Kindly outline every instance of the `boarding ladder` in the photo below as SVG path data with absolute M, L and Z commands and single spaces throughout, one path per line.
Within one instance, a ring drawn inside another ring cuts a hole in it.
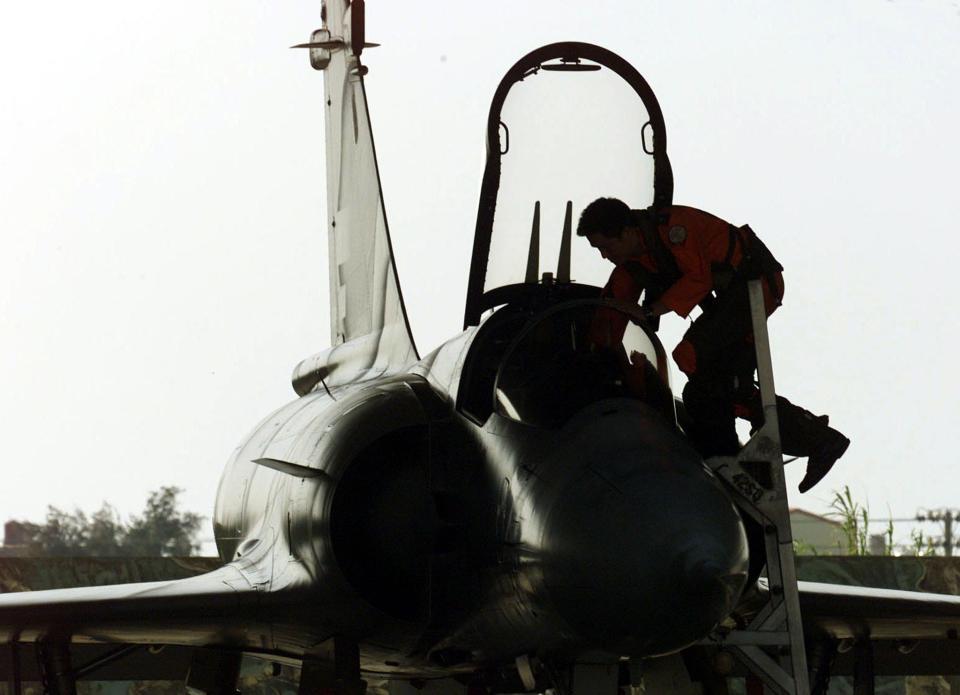
M 764 298 L 760 280 L 752 280 L 748 286 L 764 423 L 735 457 L 714 457 L 707 460 L 708 465 L 739 499 L 740 505 L 763 529 L 765 546 L 768 590 L 766 603 L 744 629 L 727 630 L 720 628 L 704 642 L 731 652 L 752 673 L 761 679 L 772 692 L 784 695 L 809 695 L 810 690 L 784 471 Z

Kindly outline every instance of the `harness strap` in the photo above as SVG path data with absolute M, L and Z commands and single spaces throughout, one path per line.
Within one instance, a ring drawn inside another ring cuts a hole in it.
M 642 225 L 641 230 L 646 248 L 653 257 L 657 268 L 657 275 L 663 277 L 667 286 L 672 285 L 681 275 L 674 256 L 664 243 L 657 228 L 652 228 L 648 225 Z

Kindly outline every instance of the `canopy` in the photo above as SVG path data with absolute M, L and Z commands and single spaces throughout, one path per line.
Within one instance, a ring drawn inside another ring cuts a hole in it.
M 487 159 L 478 214 L 464 325 L 477 324 L 483 311 L 511 300 L 512 295 L 524 292 L 524 286 L 546 280 L 603 286 L 611 268 L 587 242 L 574 236 L 579 212 L 596 197 L 618 197 L 634 208 L 672 203 L 672 177 L 666 153 L 666 137 L 659 105 L 643 77 L 623 59 L 600 47 L 579 43 L 557 43 L 540 48 L 521 59 L 503 78 L 491 104 L 487 133 Z

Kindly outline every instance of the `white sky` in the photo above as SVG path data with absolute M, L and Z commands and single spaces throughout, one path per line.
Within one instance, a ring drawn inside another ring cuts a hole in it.
M 298 360 L 328 345 L 321 74 L 309 69 L 306 52 L 287 50 L 321 24 L 319 0 L 133 3 L 109 0 L 78 2 L 0 4 L 0 224 L 4 234 L 0 262 L 0 426 L 6 462 L 0 494 L 0 518 L 42 519 L 47 504 L 93 510 L 105 499 L 127 514 L 141 509 L 147 492 L 167 483 L 183 486 L 187 508 L 210 515 L 222 464 L 260 418 L 294 396 L 288 377 Z M 957 169 L 960 158 L 960 4 L 955 0 L 813 0 L 802 2 L 397 2 L 369 0 L 367 37 L 384 45 L 366 54 L 368 95 L 398 267 L 418 344 L 423 354 L 459 330 L 483 161 L 485 115 L 496 84 L 516 59 L 537 46 L 557 40 L 589 40 L 619 53 L 645 75 L 663 106 L 676 182 L 675 200 L 754 227 L 788 269 L 786 302 L 771 324 L 779 392 L 831 419 L 854 443 L 824 484 L 792 504 L 824 512 L 832 490 L 847 484 L 880 515 L 912 516 L 918 507 L 960 506 L 960 475 L 953 437 L 960 414 L 956 280 Z M 675 316 L 662 335 L 671 348 L 684 328 Z M 797 463 L 787 471 L 793 487 L 804 471 Z

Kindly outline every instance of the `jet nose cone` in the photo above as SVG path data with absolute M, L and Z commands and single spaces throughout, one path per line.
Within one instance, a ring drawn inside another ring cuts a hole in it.
M 613 652 L 649 656 L 674 651 L 703 637 L 732 610 L 745 584 L 747 572 L 747 542 L 739 514 L 716 480 L 706 471 L 697 455 L 681 441 L 679 446 L 615 448 L 596 447 L 581 459 L 581 466 L 560 494 L 545 524 L 545 582 L 561 614 L 582 636 Z

